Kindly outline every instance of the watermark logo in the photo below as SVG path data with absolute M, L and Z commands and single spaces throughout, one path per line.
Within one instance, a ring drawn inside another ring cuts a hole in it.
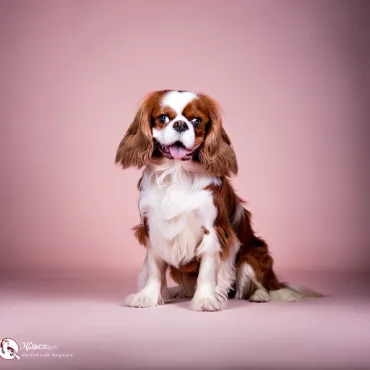
M 16 341 L 10 338 L 5 338 L 0 341 L 0 358 L 4 359 L 9 360 L 16 358 L 18 360 L 21 358 L 53 358 L 58 359 L 73 358 L 74 354 L 72 353 L 60 352 L 56 345 L 42 344 L 36 343 L 29 341 L 16 342 Z
M 13 339 L 9 338 L 6 338 L 1 341 L 0 346 L 0 355 L 3 359 L 10 360 L 15 358 L 19 360 L 20 358 L 17 353 L 18 353 L 19 349 L 18 344 Z
M 57 347 L 56 345 L 40 344 L 36 344 L 32 342 L 20 342 L 20 349 L 23 349 L 27 351 L 25 352 L 32 351 L 41 351 L 46 350 L 50 351 L 56 349 Z

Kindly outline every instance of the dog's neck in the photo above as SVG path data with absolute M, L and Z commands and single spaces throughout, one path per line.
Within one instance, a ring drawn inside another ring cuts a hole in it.
M 152 186 L 154 185 L 158 187 L 168 187 L 172 185 L 176 185 L 187 186 L 191 188 L 198 189 L 206 186 L 211 183 L 218 184 L 220 183 L 220 179 L 214 176 L 210 176 L 206 174 L 203 167 L 199 162 L 191 161 L 186 161 L 172 160 L 165 158 L 160 159 L 152 159 L 148 164 L 143 172 L 143 176 Z

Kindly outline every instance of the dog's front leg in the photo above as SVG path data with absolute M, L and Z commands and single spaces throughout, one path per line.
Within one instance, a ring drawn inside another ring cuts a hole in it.
M 156 306 L 164 303 L 162 296 L 163 285 L 165 284 L 165 275 L 166 265 L 164 261 L 155 254 L 151 246 L 147 246 L 147 254 L 140 274 L 142 279 L 139 278 L 139 288 L 142 288 L 138 293 L 129 295 L 125 300 L 126 306 L 133 307 L 143 308 Z
M 204 253 L 201 257 L 200 267 L 198 276 L 197 281 L 197 287 L 193 298 L 191 302 L 191 309 L 195 311 L 217 311 L 221 310 L 222 306 L 218 300 L 216 294 L 216 288 L 217 268 L 218 260 L 217 254 L 213 253 Z
M 211 194 L 207 191 L 200 193 L 199 201 L 196 204 L 198 205 L 197 212 L 201 226 L 202 224 L 203 237 L 201 242 L 197 249 L 197 255 L 200 259 L 200 264 L 196 288 L 190 307 L 193 311 L 217 311 L 221 310 L 222 306 L 221 302 L 217 298 L 217 294 L 216 290 L 217 286 L 217 274 L 219 266 L 219 255 L 221 251 L 221 248 L 214 225 L 217 214 L 217 208 L 216 208 Z

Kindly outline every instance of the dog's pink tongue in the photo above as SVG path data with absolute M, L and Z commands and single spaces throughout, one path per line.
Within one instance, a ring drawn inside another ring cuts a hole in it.
M 181 159 L 185 157 L 189 152 L 189 151 L 182 147 L 180 147 L 176 145 L 173 145 L 169 147 L 170 152 L 171 156 L 175 159 Z

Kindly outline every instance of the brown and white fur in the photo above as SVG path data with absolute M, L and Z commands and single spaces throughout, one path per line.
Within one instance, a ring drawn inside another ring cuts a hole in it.
M 164 90 L 151 93 L 144 98 L 134 119 L 117 150 L 116 161 L 122 168 L 135 167 L 144 169 L 138 187 L 140 192 L 139 205 L 141 223 L 134 228 L 135 237 L 146 249 L 146 257 L 138 280 L 139 292 L 128 296 L 125 302 L 129 307 L 150 307 L 165 303 L 165 299 L 192 297 L 191 308 L 196 311 L 216 311 L 222 309 L 230 296 L 255 302 L 265 302 L 272 300 L 296 301 L 306 296 L 318 296 L 318 294 L 305 288 L 294 288 L 278 281 L 273 269 L 273 261 L 265 241 L 255 235 L 251 225 L 251 216 L 242 199 L 237 196 L 229 180 L 230 176 L 238 174 L 237 160 L 229 138 L 223 127 L 220 109 L 217 103 L 208 96 L 185 91 Z M 172 278 L 179 286 L 167 288 L 166 273 L 168 269 Z

